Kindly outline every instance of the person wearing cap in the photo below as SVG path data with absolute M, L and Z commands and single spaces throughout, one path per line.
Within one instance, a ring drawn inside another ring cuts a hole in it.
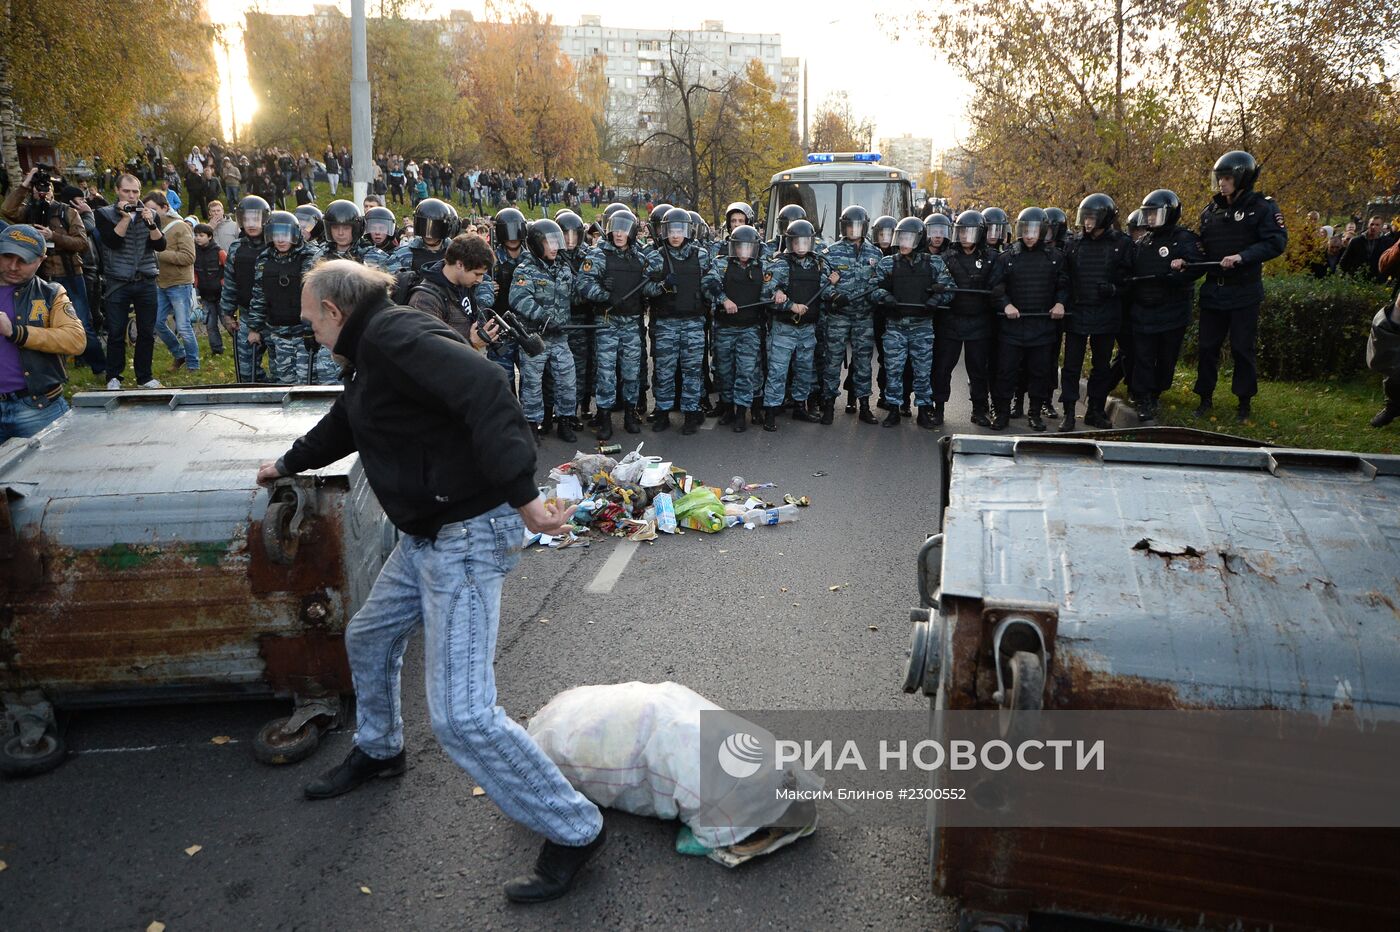
M 62 395 L 67 378 L 63 357 L 83 352 L 87 334 L 63 286 L 36 277 L 46 255 L 45 238 L 35 227 L 20 223 L 0 230 L 0 444 L 13 437 L 31 437 L 63 414 L 69 408 Z
M 29 171 L 22 182 L 11 190 L 0 211 L 10 223 L 34 225 L 48 243 L 47 254 L 39 273 L 44 280 L 63 285 L 88 334 L 86 345 L 79 361 L 100 374 L 105 368 L 105 353 L 100 339 L 92 329 L 88 291 L 85 278 L 84 258 L 89 248 L 88 232 L 80 212 L 71 206 L 76 188 L 66 187 L 55 197 L 55 180 L 36 166 Z

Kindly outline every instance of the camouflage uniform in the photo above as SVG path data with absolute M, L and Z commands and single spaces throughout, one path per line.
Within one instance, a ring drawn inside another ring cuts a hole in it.
M 814 359 L 817 343 L 819 305 L 828 298 L 834 287 L 825 279 L 826 270 L 820 258 L 810 254 L 801 258 L 788 254 L 780 254 L 769 267 L 774 291 L 783 291 L 788 299 L 784 304 L 774 305 L 776 312 L 771 320 L 768 344 L 768 364 L 763 401 L 766 407 L 775 408 L 783 404 L 787 388 L 787 378 L 790 365 L 794 374 L 791 391 L 794 400 L 805 403 L 814 388 Z M 793 318 L 792 309 L 795 304 L 804 304 L 809 309 L 799 318 Z
M 361 239 L 359 250 L 359 260 L 368 267 L 389 271 L 393 257 L 393 253 L 374 244 L 367 236 Z
M 227 251 L 224 277 L 220 299 L 220 316 L 226 321 L 237 320 L 236 336 L 234 340 L 235 378 L 240 383 L 269 381 L 264 364 L 266 349 L 263 345 L 254 346 L 248 342 L 247 316 L 252 299 L 258 257 L 266 242 L 260 237 L 254 240 L 241 233 Z
M 664 285 L 651 279 L 662 271 L 659 256 L 656 252 L 644 252 L 634 246 L 621 251 L 611 243 L 603 243 L 581 265 L 578 289 L 584 298 L 600 306 L 599 323 L 607 325 L 595 333 L 595 402 L 600 411 L 610 411 L 617 404 L 619 368 L 621 372 L 623 402 L 633 408 L 638 402 L 642 347 L 642 332 L 639 318 L 643 309 L 643 297 L 658 295 Z M 615 300 L 622 302 L 620 306 L 613 306 Z
M 864 241 L 856 243 L 841 239 L 826 251 L 827 273 L 836 273 L 840 277 L 831 292 L 833 304 L 824 321 L 826 358 L 822 381 L 823 395 L 834 399 L 840 389 L 841 369 L 848 343 L 853 353 L 851 364 L 853 389 L 856 396 L 866 398 L 871 392 L 871 359 L 874 346 L 874 329 L 870 291 L 876 266 L 882 257 L 879 249 Z
M 314 245 L 303 243 L 282 254 L 269 245 L 260 254 L 256 265 L 252 300 L 247 317 L 248 330 L 259 333 L 271 354 L 271 380 L 281 384 L 337 384 L 340 379 L 340 371 L 327 348 L 311 343 L 312 329 L 300 321 L 302 276 L 319 260 L 320 252 Z
M 544 421 L 543 374 L 547 364 L 554 379 L 554 413 L 556 417 L 572 417 L 576 411 L 574 361 L 565 333 L 558 329 L 569 322 L 574 288 L 573 274 L 567 261 L 562 257 L 547 263 L 528 253 L 516 267 L 509 293 L 510 308 L 520 317 L 543 330 L 544 351 L 535 356 L 524 356 L 520 363 L 521 375 L 520 396 L 526 419 L 537 425 Z
M 762 340 L 761 325 L 764 308 L 744 306 L 771 302 L 774 289 L 771 275 L 760 260 L 738 261 L 724 255 L 714 262 L 705 280 L 705 291 L 711 295 L 715 308 L 714 350 L 721 403 L 732 403 L 741 408 L 752 406 L 756 392 L 763 386 L 756 377 Z M 743 308 L 735 313 L 726 312 L 722 306 L 726 299 Z
M 509 294 L 515 269 L 528 253 L 522 244 L 520 251 L 513 257 L 503 246 L 498 246 L 492 270 L 492 277 L 484 278 L 473 294 L 474 303 L 481 308 L 493 308 L 498 312 L 510 309 Z M 520 355 L 518 347 L 511 343 L 503 343 L 499 348 L 489 350 L 487 356 L 503 368 L 511 385 L 515 387 L 515 369 Z
M 412 270 L 421 272 L 425 267 L 443 259 L 447 246 L 446 242 L 439 242 L 437 249 L 429 249 L 421 237 L 415 236 L 402 242 L 390 258 L 386 270 L 393 274 Z
M 680 410 L 687 413 L 699 411 L 704 382 L 705 335 L 708 300 L 703 283 L 712 265 L 708 251 L 696 243 L 688 243 L 677 250 L 667 245 L 655 252 L 657 262 L 667 275 L 662 293 L 651 300 L 654 349 L 654 393 L 657 410 L 668 411 L 675 409 L 676 376 L 679 369 L 681 380 Z
M 912 364 L 913 391 L 916 405 L 926 407 L 933 403 L 931 387 L 934 337 L 932 316 L 934 307 L 946 307 L 953 299 L 950 291 L 934 294 L 935 285 L 950 290 L 955 284 L 942 258 L 922 250 L 905 257 L 896 253 L 880 259 L 874 275 L 875 287 L 871 297 L 875 302 L 888 307 L 883 343 L 885 353 L 886 395 L 894 405 L 906 397 L 903 381 L 906 359 Z

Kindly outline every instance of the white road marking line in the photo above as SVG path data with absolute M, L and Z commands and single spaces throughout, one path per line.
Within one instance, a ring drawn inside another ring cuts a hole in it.
M 607 594 L 611 592 L 622 573 L 640 546 L 636 541 L 624 541 L 618 544 L 594 578 L 586 587 L 586 592 L 598 594 Z
M 140 753 L 176 749 L 204 748 L 206 744 L 176 744 L 124 747 L 85 748 L 71 751 L 75 755 L 125 753 Z M 234 738 L 220 746 L 209 745 L 213 747 L 223 747 L 242 743 Z

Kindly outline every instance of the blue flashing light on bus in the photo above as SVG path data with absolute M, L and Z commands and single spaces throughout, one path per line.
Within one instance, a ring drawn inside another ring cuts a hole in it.
M 809 164 L 828 164 L 840 161 L 847 161 L 863 163 L 877 163 L 881 161 L 881 154 L 873 152 L 866 153 L 809 153 L 806 158 Z

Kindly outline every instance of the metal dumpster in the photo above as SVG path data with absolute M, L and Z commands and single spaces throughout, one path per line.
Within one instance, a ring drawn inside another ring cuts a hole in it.
M 1328 714 L 1336 708 L 1372 721 L 1400 716 L 1400 457 L 1317 451 L 1211 446 L 1165 431 L 1172 444 L 1110 440 L 957 436 L 943 440 L 944 480 L 938 528 L 919 553 L 920 608 L 915 610 L 904 688 L 925 693 L 936 709 L 1000 709 L 1007 720 L 1035 710 L 1273 709 Z M 930 809 L 931 868 L 935 891 L 963 899 L 963 928 L 1018 930 L 1045 914 L 1164 928 L 1253 930 L 1400 928 L 1400 833 L 1377 829 L 981 829 L 945 826 L 938 806 Z
M 254 484 L 258 463 L 280 455 L 330 408 L 340 387 L 260 387 L 78 394 L 71 412 L 34 438 L 0 444 L 0 690 L 6 718 L 0 772 L 31 774 L 55 767 L 65 755 L 53 709 L 273 696 L 293 699 L 293 715 L 268 723 L 254 739 L 254 752 L 267 763 L 286 763 L 310 755 L 323 727 L 335 722 L 351 683 L 342 638 L 345 625 L 364 599 L 396 537 L 371 490 L 356 456 L 263 490 Z

